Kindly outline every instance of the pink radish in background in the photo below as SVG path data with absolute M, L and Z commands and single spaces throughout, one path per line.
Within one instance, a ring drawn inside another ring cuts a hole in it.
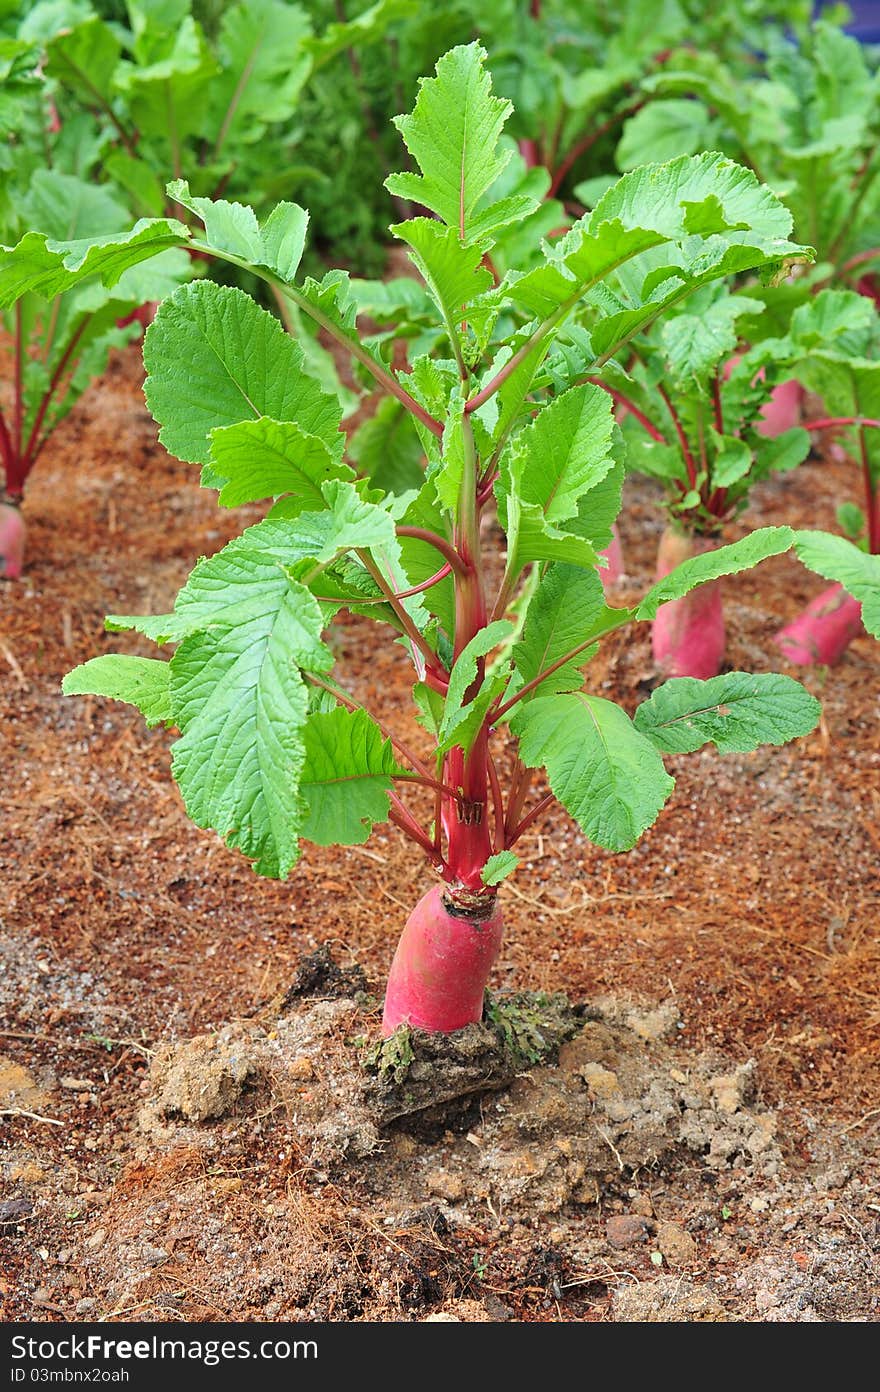
M 755 426 L 758 433 L 769 438 L 777 437 L 801 423 L 804 395 L 804 391 L 800 383 L 793 379 L 779 384 L 771 390 L 769 401 L 760 409 L 761 420 Z
M 652 624 L 652 652 L 659 671 L 665 678 L 680 677 L 711 678 L 719 673 L 725 652 L 725 631 L 720 580 L 715 580 L 680 598 L 661 605 Z M 685 561 L 718 548 L 718 540 L 693 536 L 672 524 L 664 530 L 658 552 L 657 579 L 661 580 Z
M 612 540 L 608 547 L 600 553 L 608 562 L 607 567 L 600 573 L 604 585 L 609 586 L 613 585 L 621 579 L 625 572 L 623 553 L 617 523 L 612 526 Z
M 851 641 L 864 632 L 861 603 L 846 592 L 840 584 L 835 584 L 814 598 L 799 617 L 779 631 L 774 640 L 788 661 L 798 665 L 833 665 L 840 660 Z
M 8 501 L 0 502 L 0 579 L 18 579 L 22 574 L 25 540 L 25 526 L 19 506 Z

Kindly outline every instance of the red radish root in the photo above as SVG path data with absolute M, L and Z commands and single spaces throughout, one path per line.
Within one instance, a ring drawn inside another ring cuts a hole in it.
M 612 527 L 612 540 L 610 544 L 601 554 L 608 562 L 607 568 L 600 572 L 603 583 L 606 587 L 615 583 L 624 575 L 625 570 L 622 547 L 616 524 Z
M 814 598 L 799 617 L 779 631 L 774 640 L 789 662 L 799 665 L 832 665 L 840 660 L 851 641 L 864 632 L 860 602 L 848 594 L 839 584 L 835 584 Z
M 766 437 L 775 437 L 800 424 L 802 416 L 805 391 L 798 381 L 792 379 L 781 383 L 771 390 L 769 399 L 760 410 L 761 422 L 756 425 L 757 432 Z M 724 365 L 722 375 L 726 381 L 741 359 L 742 354 L 735 354 Z M 753 381 L 763 381 L 765 374 L 763 368 L 758 371 Z
M 804 390 L 798 381 L 792 379 L 782 383 L 772 389 L 769 400 L 760 410 L 761 422 L 755 426 L 758 433 L 766 437 L 776 437 L 799 425 L 802 417 Z
M 8 500 L 0 503 L 0 579 L 18 579 L 22 574 L 25 539 L 25 525 L 19 507 Z
M 409 917 L 396 950 L 388 978 L 383 1019 L 383 1035 L 388 1036 L 402 1023 L 421 1030 L 449 1033 L 481 1020 L 486 983 L 500 947 L 503 926 L 501 911 L 496 898 L 486 898 L 482 912 L 456 909 L 443 885 L 436 884 L 421 899 Z
M 652 624 L 652 647 L 655 663 L 664 677 L 691 677 L 706 679 L 718 675 L 725 650 L 725 632 L 720 581 L 713 581 L 701 586 L 682 598 L 661 605 Z M 696 536 L 670 525 L 664 531 L 658 551 L 657 578 L 661 579 L 689 558 L 716 548 L 716 539 Z

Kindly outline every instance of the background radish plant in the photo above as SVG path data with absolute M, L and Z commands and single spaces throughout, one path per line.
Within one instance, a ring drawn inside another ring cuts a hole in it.
M 533 205 L 525 195 L 489 198 L 505 159 L 498 142 L 511 106 L 493 95 L 479 45 L 450 50 L 421 86 L 415 109 L 397 122 L 417 171 L 391 176 L 389 189 L 432 213 L 394 226 L 425 283 L 444 345 L 399 372 L 359 337 L 349 280 L 343 272 L 297 281 L 308 216 L 295 205 L 280 205 L 261 225 L 247 206 L 192 198 L 182 183 L 170 195 L 205 223 L 202 238 L 163 218 L 84 251 L 44 244 L 21 266 L 23 282 L 117 276 L 128 263 L 177 242 L 255 271 L 335 339 L 412 419 L 428 463 L 415 488 L 401 495 L 358 477 L 346 459 L 340 402 L 308 374 L 301 348 L 243 292 L 204 280 L 181 287 L 163 303 L 145 339 L 146 397 L 168 449 L 197 464 L 224 506 L 268 500 L 268 516 L 195 567 L 169 615 L 109 618 L 111 630 L 133 629 L 175 649 L 170 660 L 118 654 L 97 656 L 64 679 L 67 694 L 101 694 L 136 704 L 149 722 L 178 729 L 171 765 L 191 818 L 249 856 L 259 874 L 285 878 L 296 863 L 301 839 L 322 845 L 363 843 L 374 824 L 390 821 L 420 849 L 439 877 L 409 918 L 391 968 L 383 1022 L 386 1033 L 403 1024 L 448 1032 L 477 1019 L 502 930 L 497 887 L 515 867 L 521 838 L 557 798 L 595 845 L 623 852 L 655 821 L 673 786 L 662 758 L 713 743 L 723 752 L 782 742 L 812 730 L 819 714 L 816 701 L 789 677 L 740 673 L 668 682 L 630 715 L 588 689 L 582 669 L 608 633 L 655 615 L 660 604 L 791 547 L 790 528 L 767 528 L 676 568 L 629 610 L 607 605 L 597 561 L 620 505 L 622 442 L 607 391 L 582 379 L 583 336 L 570 371 L 565 326 L 587 306 L 594 373 L 670 307 L 715 279 L 760 267 L 770 272 L 807 253 L 787 240 L 790 216 L 752 174 L 716 155 L 633 171 L 527 273 L 509 272 L 498 286 L 484 262 L 500 229 L 527 216 Z M 408 656 L 422 736 L 406 743 L 347 691 L 324 635 L 342 609 L 372 619 Z M 491 498 L 507 538 L 503 573 L 493 581 L 479 525 Z M 507 614 L 530 587 L 518 637 Z
M 621 414 L 629 469 L 657 478 L 664 486 L 669 522 L 660 541 L 657 564 L 658 580 L 686 559 L 719 546 L 724 528 L 746 508 L 753 488 L 775 472 L 794 469 L 810 449 L 810 430 L 795 424 L 779 431 L 779 408 L 773 394 L 796 384 L 800 369 L 813 382 L 817 373 L 808 366 L 814 355 L 830 351 L 841 367 L 855 341 L 846 328 L 874 320 L 873 306 L 849 292 L 825 292 L 794 311 L 787 336 L 772 333 L 788 312 L 787 287 L 766 289 L 767 311 L 760 287 L 748 286 L 735 293 L 724 283 L 703 287 L 645 334 L 632 341 L 633 355 L 625 372 L 617 362 L 608 362 L 599 379 L 612 395 Z M 720 671 L 726 647 L 720 581 L 661 607 L 651 629 L 653 650 L 658 669 L 668 676 L 712 677 Z M 813 429 L 829 424 L 819 419 Z

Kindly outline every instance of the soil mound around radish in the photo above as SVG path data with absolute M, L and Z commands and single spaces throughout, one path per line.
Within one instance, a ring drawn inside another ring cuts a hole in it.
M 152 1063 L 149 1098 L 140 1112 L 141 1129 L 151 1143 L 223 1146 L 217 1122 L 231 1116 L 247 1127 L 248 1118 L 271 1116 L 279 1139 L 294 1144 L 306 1163 L 336 1175 L 362 1164 L 371 1184 L 405 1208 L 440 1196 L 463 1212 L 494 1200 L 523 1215 L 558 1214 L 568 1206 L 599 1203 L 610 1182 L 662 1166 L 700 1166 L 715 1172 L 738 1166 L 769 1179 L 778 1174 L 782 1161 L 775 1114 L 756 1103 L 755 1062 L 688 1056 L 675 1045 L 679 1016 L 669 1003 L 647 1011 L 608 997 L 573 1007 L 564 996 L 522 992 L 508 999 L 490 997 L 484 1022 L 444 1037 L 401 1028 L 389 1040 L 375 1040 L 375 1021 L 354 998 L 307 1000 L 256 1020 L 234 1022 L 215 1033 L 162 1049 Z

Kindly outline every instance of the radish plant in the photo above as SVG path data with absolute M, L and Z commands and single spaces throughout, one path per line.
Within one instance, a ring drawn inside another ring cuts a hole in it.
M 787 336 L 772 335 L 791 297 L 766 289 L 767 309 L 759 288 L 749 287 L 735 293 L 724 283 L 704 287 L 633 343 L 633 357 L 626 370 L 610 361 L 598 379 L 617 402 L 627 446 L 627 468 L 657 478 L 664 487 L 669 521 L 660 541 L 657 563 L 658 580 L 690 557 L 718 547 L 725 527 L 746 508 L 753 488 L 775 472 L 794 469 L 810 452 L 810 431 L 839 422 L 823 420 L 772 432 L 766 416 L 779 413 L 775 396 L 799 382 L 817 380 L 813 358 L 825 352 L 842 366 L 855 343 L 854 330 L 874 320 L 873 305 L 853 293 L 825 291 L 793 311 Z M 719 673 L 725 652 L 725 631 L 720 580 L 661 607 L 652 626 L 652 647 L 657 666 L 665 676 L 709 678 Z M 747 350 L 742 339 L 755 340 Z
M 793 313 L 789 335 L 769 347 L 769 353 L 788 358 L 790 372 L 823 401 L 827 416 L 807 422 L 811 430 L 833 430 L 859 469 L 863 508 L 848 499 L 839 505 L 837 519 L 845 536 L 818 532 L 802 534 L 797 541 L 797 553 L 808 567 L 835 583 L 814 598 L 801 615 L 781 630 L 776 640 L 785 657 L 799 665 L 831 665 L 840 659 L 852 639 L 867 629 L 880 638 L 880 384 L 880 317 L 872 300 L 850 291 L 825 291 Z
M 131 340 L 142 331 L 136 315 L 145 301 L 165 294 L 189 275 L 189 262 L 184 252 L 172 248 L 147 266 L 129 268 L 110 290 L 94 279 L 63 294 L 25 292 L 0 318 L 5 332 L 2 353 L 7 390 L 0 406 L 0 458 L 3 470 L 3 487 L 0 491 L 0 578 L 19 578 L 24 560 L 25 526 L 21 510 L 26 482 L 55 429 L 93 379 L 105 370 L 110 350 Z M 131 219 L 107 186 L 94 186 L 73 177 L 45 169 L 36 174 L 21 207 L 23 218 L 31 217 L 43 230 L 67 240 L 71 233 L 84 237 L 118 230 Z M 0 279 L 16 278 L 8 263 L 0 262 Z M 29 233 L 20 244 L 19 256 L 26 255 Z
M 711 143 L 741 160 L 778 191 L 792 212 L 796 234 L 817 248 L 816 278 L 841 286 L 854 285 L 865 293 L 878 294 L 874 272 L 880 257 L 880 112 L 876 75 L 868 49 L 824 18 L 805 28 L 797 42 L 770 27 L 757 47 L 767 55 L 756 73 L 743 74 L 711 48 L 682 48 L 671 56 L 663 71 L 646 77 L 640 87 L 644 105 L 627 121 L 617 153 L 618 168 L 627 169 L 631 161 L 687 153 Z
M 429 463 L 416 488 L 400 495 L 356 475 L 346 458 L 340 403 L 307 374 L 301 348 L 241 290 L 202 280 L 179 288 L 162 304 L 145 340 L 146 396 L 168 450 L 196 464 L 224 507 L 266 500 L 268 515 L 195 568 L 168 615 L 110 617 L 107 626 L 175 645 L 171 660 L 105 652 L 66 676 L 65 693 L 107 695 L 136 705 L 150 724 L 177 728 L 171 766 L 191 817 L 251 859 L 258 874 L 286 878 L 306 840 L 319 845 L 362 843 L 376 823 L 390 822 L 422 852 L 438 878 L 410 916 L 391 966 L 383 1025 L 452 1031 L 478 1019 L 503 927 L 497 887 L 515 867 L 520 840 L 557 799 L 595 845 L 623 852 L 654 822 L 674 786 L 662 759 L 712 743 L 725 752 L 803 736 L 817 724 L 818 703 L 790 677 L 741 673 L 667 682 L 631 716 L 591 690 L 582 670 L 603 638 L 625 625 L 652 619 L 661 603 L 790 548 L 791 529 L 769 527 L 676 568 L 630 609 L 607 605 L 597 563 L 621 501 L 622 443 L 607 392 L 566 367 L 565 325 L 588 302 L 595 371 L 648 324 L 705 284 L 740 270 L 778 270 L 807 251 L 787 241 L 790 216 L 751 173 L 714 154 L 643 169 L 624 177 L 536 268 L 495 285 L 483 262 L 500 228 L 529 214 L 528 198 L 488 198 L 504 159 L 498 142 L 511 105 L 493 95 L 479 45 L 451 49 L 421 86 L 414 110 L 396 121 L 416 168 L 388 179 L 389 190 L 431 212 L 395 226 L 426 286 L 445 345 L 399 371 L 360 339 L 347 274 L 297 280 L 308 218 L 302 208 L 281 204 L 261 225 L 247 206 L 192 198 L 182 183 L 171 195 L 205 223 L 203 237 L 163 218 L 90 248 L 32 247 L 21 283 L 73 282 L 95 273 L 110 281 L 131 261 L 179 241 L 256 272 L 334 338 L 413 420 Z M 405 740 L 348 690 L 324 635 L 343 609 L 375 622 L 408 662 L 421 735 Z M 481 537 L 480 515 L 493 497 L 507 538 L 503 572 L 495 577 Z M 516 641 L 509 613 L 526 588 L 528 606 Z

